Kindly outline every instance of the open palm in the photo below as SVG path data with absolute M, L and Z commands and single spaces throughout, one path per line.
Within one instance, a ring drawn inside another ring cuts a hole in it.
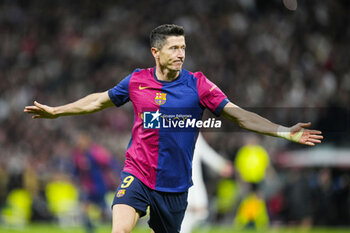
M 295 141 L 301 144 L 309 145 L 310 146 L 314 146 L 316 142 L 317 143 L 321 143 L 322 138 L 323 140 L 322 132 L 318 130 L 314 130 L 306 129 L 306 128 L 311 126 L 311 125 L 310 121 L 309 123 L 299 123 L 291 127 L 291 132 L 290 130 L 291 136 L 292 138 L 296 139 Z

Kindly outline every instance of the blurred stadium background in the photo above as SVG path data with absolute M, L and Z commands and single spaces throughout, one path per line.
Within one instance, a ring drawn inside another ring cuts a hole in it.
M 81 145 L 81 135 L 86 135 L 106 153 L 115 166 L 107 170 L 106 199 L 110 200 L 119 181 L 118 175 L 122 166 L 132 124 L 132 106 L 128 104 L 118 109 L 112 109 L 89 116 L 70 117 L 54 120 L 33 120 L 23 113 L 23 108 L 34 100 L 50 105 L 57 105 L 69 102 L 93 92 L 104 91 L 112 87 L 136 68 L 153 66 L 154 61 L 149 51 L 148 34 L 158 24 L 175 23 L 185 26 L 188 47 L 185 68 L 193 71 L 200 70 L 223 90 L 235 104 L 255 110 L 281 124 L 290 125 L 298 121 L 312 121 L 313 127 L 324 131 L 324 144 L 313 148 L 307 148 L 274 138 L 260 137 L 260 145 L 266 149 L 269 156 L 266 175 L 257 188 L 266 205 L 268 222 L 264 232 L 296 232 L 300 228 L 314 232 L 350 232 L 350 143 L 349 116 L 350 90 L 350 19 L 350 2 L 345 0 L 308 1 L 286 0 L 259 1 L 255 0 L 205 0 L 171 1 L 162 0 L 132 1 L 111 0 L 89 1 L 0 0 L 0 215 L 0 232 L 56 232 L 84 232 L 80 227 L 82 207 L 77 202 L 79 193 L 84 187 L 75 170 L 77 151 Z M 239 203 L 249 191 L 247 184 L 236 174 L 225 187 L 232 187 L 222 191 L 221 178 L 204 168 L 211 205 L 209 219 L 197 232 L 222 232 L 231 232 Z M 249 134 L 229 128 L 225 131 L 205 132 L 205 137 L 210 145 L 233 162 Z M 102 232 L 109 232 L 110 216 L 103 214 L 98 207 L 89 206 L 87 212 Z M 146 223 L 141 221 L 138 228 L 142 233 Z M 64 196 L 63 200 L 56 200 L 59 192 Z

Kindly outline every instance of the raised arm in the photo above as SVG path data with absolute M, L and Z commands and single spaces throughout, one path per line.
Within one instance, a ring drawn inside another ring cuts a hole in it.
M 224 108 L 222 113 L 228 120 L 239 123 L 239 126 L 245 129 L 259 133 L 277 137 L 281 137 L 294 142 L 306 145 L 313 146 L 317 143 L 321 143 L 321 139 L 323 139 L 322 132 L 317 130 L 310 130 L 305 128 L 311 126 L 311 123 L 299 123 L 291 127 L 290 128 L 278 125 L 262 117 L 257 114 L 243 109 L 233 103 L 229 102 Z
M 33 106 L 26 106 L 23 111 L 30 114 L 33 114 L 32 118 L 46 118 L 53 119 L 62 116 L 79 115 L 88 114 L 103 110 L 108 107 L 114 106 L 113 102 L 109 99 L 108 91 L 103 92 L 91 94 L 74 102 L 65 105 L 54 107 L 49 106 L 41 104 L 35 101 Z

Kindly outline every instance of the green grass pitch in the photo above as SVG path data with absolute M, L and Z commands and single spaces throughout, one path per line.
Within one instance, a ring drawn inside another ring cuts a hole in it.
M 256 230 L 236 230 L 230 227 L 210 226 L 212 227 L 197 229 L 195 233 L 255 233 L 350 233 L 350 228 L 315 228 L 309 229 L 280 227 L 282 228 L 274 228 L 266 230 L 254 231 Z M 8 228 L 0 225 L 0 232 L 3 233 L 85 233 L 84 229 L 80 227 L 74 227 L 62 228 L 55 224 L 32 224 L 26 227 L 18 228 Z M 110 233 L 111 229 L 111 225 L 103 225 L 97 227 L 95 233 Z M 150 232 L 149 228 L 142 226 L 137 226 L 133 232 L 134 233 L 146 233 Z

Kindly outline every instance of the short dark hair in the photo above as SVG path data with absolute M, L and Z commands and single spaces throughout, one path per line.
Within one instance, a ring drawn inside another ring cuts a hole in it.
M 168 36 L 185 36 L 184 28 L 181 26 L 176 25 L 172 24 L 164 24 L 162 25 L 161 25 L 152 30 L 150 34 L 150 43 L 151 47 L 154 47 L 160 49 L 162 48 Z

